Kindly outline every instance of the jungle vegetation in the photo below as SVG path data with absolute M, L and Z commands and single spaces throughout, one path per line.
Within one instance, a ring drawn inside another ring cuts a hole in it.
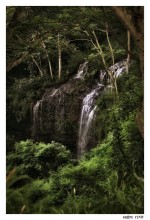
M 7 95 L 7 140 L 6 157 L 7 169 L 6 173 L 7 195 L 7 214 L 133 214 L 144 214 L 144 143 L 143 116 L 144 58 L 144 41 L 144 8 L 140 6 L 128 7 L 56 7 L 33 7 L 29 6 L 19 7 L 8 6 L 6 11 L 7 61 L 6 65 Z M 127 58 L 128 70 L 123 76 L 112 82 L 114 88 L 113 92 L 105 94 L 97 99 L 98 115 L 95 123 L 99 139 L 96 145 L 79 159 L 76 159 L 72 150 L 63 144 L 53 140 L 49 143 L 41 141 L 37 142 L 32 138 L 32 120 L 31 105 L 41 98 L 45 91 L 50 87 L 62 85 L 76 73 L 79 66 L 85 59 L 89 61 L 88 82 L 92 84 L 91 76 L 96 78 L 98 71 L 106 69 L 115 63 Z M 101 122 L 101 128 L 98 127 Z

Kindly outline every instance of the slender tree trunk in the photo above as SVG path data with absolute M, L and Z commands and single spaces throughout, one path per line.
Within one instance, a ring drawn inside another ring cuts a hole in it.
M 88 37 L 89 37 L 90 41 L 99 54 L 100 55 L 100 59 L 101 59 L 104 66 L 107 71 L 107 72 L 109 76 L 109 83 L 114 86 L 114 83 L 111 71 L 108 70 L 108 67 L 106 62 L 105 59 L 103 52 L 103 51 L 96 35 L 94 31 L 92 32 L 96 42 L 96 45 L 94 42 L 87 31 L 84 31 Z M 111 91 L 112 93 L 112 89 L 111 87 Z
M 35 64 L 37 67 L 41 76 L 42 78 L 43 76 L 43 71 L 42 70 L 35 59 L 34 58 L 32 55 L 32 59 Z
M 115 62 L 113 50 L 110 42 L 108 31 L 108 26 L 106 23 L 106 33 L 107 41 L 109 46 L 110 54 L 111 52 L 112 62 L 112 63 L 114 67 Z M 112 78 L 113 83 L 116 91 L 116 94 L 118 94 L 117 79 L 116 81 L 115 69 L 113 70 L 114 72 L 114 76 L 112 76 L 111 72 L 110 74 Z
M 106 69 L 108 68 L 108 67 L 106 63 L 102 49 L 100 45 L 97 37 L 94 31 L 92 32 L 95 38 L 95 39 L 97 46 L 97 47 L 100 52 L 100 56 L 101 54 L 102 61 Z
M 100 59 L 101 59 L 105 69 L 108 69 L 108 67 L 106 63 L 102 49 L 100 45 L 97 37 L 94 31 L 92 33 L 95 39 L 96 43 L 96 45 L 94 42 L 87 31 L 84 31 L 88 37 L 89 37 L 90 41 L 99 54 L 100 55 Z
M 92 32 L 95 38 L 96 44 L 100 54 L 102 61 L 104 65 L 107 70 L 108 74 L 110 78 L 110 84 L 115 88 L 116 92 L 116 94 L 118 94 L 117 83 L 115 77 L 113 77 L 112 72 L 108 70 L 108 65 L 106 63 L 102 48 L 101 49 L 101 45 L 100 45 L 97 37 L 95 32 L 94 31 Z M 114 66 L 114 59 L 112 47 L 109 40 L 108 32 L 106 30 L 107 39 L 111 54 L 113 63 Z M 111 91 L 112 93 L 112 88 Z
M 52 79 L 53 79 L 53 75 L 51 62 L 49 57 L 48 52 L 46 48 L 46 46 L 43 40 L 41 38 L 41 44 L 45 51 L 48 62 L 50 74 Z
M 136 115 L 136 122 L 138 126 L 140 132 L 144 140 L 144 100 L 142 103 L 141 109 L 140 107 Z
M 130 55 L 131 48 L 130 37 L 130 33 L 131 32 L 127 31 L 127 36 L 128 48 L 127 61 L 127 71 L 126 71 L 128 75 L 129 69 Z
M 58 32 L 58 69 L 59 67 L 58 72 L 58 77 L 60 80 L 61 76 L 62 65 L 61 54 L 61 50 L 60 39 L 60 35 Z
M 49 66 L 50 76 L 51 74 L 51 79 L 53 79 L 53 75 L 51 62 L 47 51 L 46 49 L 46 54 Z

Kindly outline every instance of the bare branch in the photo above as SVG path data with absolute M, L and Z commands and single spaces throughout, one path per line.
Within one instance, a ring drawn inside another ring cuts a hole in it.
M 29 52 L 28 51 L 24 53 L 20 58 L 16 60 L 12 63 L 6 67 L 6 71 L 8 72 L 12 70 L 13 68 L 22 63 L 28 59 Z

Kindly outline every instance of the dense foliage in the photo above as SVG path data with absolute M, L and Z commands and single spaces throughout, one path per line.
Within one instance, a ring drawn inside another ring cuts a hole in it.
M 46 178 L 49 174 L 49 172 L 57 170 L 59 166 L 63 165 L 69 161 L 70 156 L 70 152 L 62 145 L 58 143 L 52 142 L 51 144 L 37 143 L 34 144 L 31 140 L 26 140 L 28 141 L 22 141 L 16 144 L 15 148 L 15 152 L 7 157 L 7 160 L 9 169 L 11 169 L 15 166 L 17 166 L 17 172 L 19 175 L 26 174 L 33 178 Z
M 41 164 L 41 159 L 36 166 L 37 170 L 41 170 L 41 172 L 37 172 L 32 173 L 35 168 L 34 159 L 30 159 L 30 164 L 28 161 L 28 167 L 24 162 L 22 166 L 18 165 L 16 168 L 16 173 L 22 172 L 23 173 L 27 173 L 35 179 L 28 181 L 21 175 L 22 183 L 14 174 L 11 178 L 12 184 L 8 184 L 7 197 L 7 213 L 20 213 L 23 207 L 25 207 L 22 213 L 52 213 L 59 214 L 67 213 L 71 214 L 82 213 L 88 214 L 97 213 L 139 213 L 143 213 L 143 179 L 137 175 L 134 169 L 134 164 L 128 172 L 122 167 L 119 169 L 123 172 L 121 174 L 115 169 L 116 164 L 112 156 L 113 152 L 113 134 L 109 132 L 107 139 L 101 144 L 100 144 L 83 158 L 79 163 L 75 165 L 75 162 L 69 163 L 65 166 L 59 168 L 57 172 L 52 172 L 54 164 L 47 167 L 47 163 Z M 47 178 L 41 179 L 41 175 L 46 177 L 42 171 L 41 167 L 50 174 Z M 60 153 L 60 158 L 64 159 L 66 152 Z M 14 162 L 14 158 L 10 157 L 8 159 L 10 164 Z M 122 166 L 126 167 L 125 161 L 122 161 Z M 25 157 L 29 157 L 29 153 L 24 153 Z M 48 148 L 44 151 L 48 154 Z M 37 154 L 42 153 L 38 149 Z M 23 144 L 28 145 L 29 141 Z M 36 173 L 40 175 L 35 177 Z M 119 157 L 119 154 L 115 154 Z
M 99 69 L 106 69 L 99 54 L 99 50 L 90 43 L 95 40 L 93 33 L 96 33 L 99 42 L 103 50 L 103 55 L 108 66 L 112 66 L 112 60 L 106 36 L 106 28 L 108 23 L 109 35 L 114 56 L 116 62 L 126 58 L 127 42 L 126 29 L 114 15 L 110 7 L 7 7 L 7 159 L 7 213 L 12 214 L 53 214 L 111 214 L 144 213 L 144 157 L 143 140 L 136 121 L 136 115 L 141 106 L 143 98 L 143 83 L 140 74 L 138 51 L 135 42 L 131 42 L 132 50 L 132 60 L 127 73 L 117 79 L 118 94 L 107 89 L 104 94 L 97 99 L 97 116 L 94 122 L 93 137 L 99 140 L 94 147 L 79 160 L 75 159 L 75 155 L 65 146 L 52 140 L 51 143 L 35 142 L 31 137 L 32 117 L 32 108 L 48 88 L 61 85 L 70 79 L 76 72 L 79 65 L 86 59 L 89 63 L 89 69 L 86 83 L 92 86 L 93 80 L 98 80 Z M 127 7 L 127 11 L 131 14 L 136 12 L 136 8 Z M 60 49 L 59 44 L 61 44 L 61 70 L 60 66 Z
M 8 213 L 19 213 L 24 206 L 23 213 L 53 213 L 57 214 L 70 213 L 76 214 L 77 213 L 129 213 L 143 213 L 143 206 L 144 202 L 143 195 L 143 141 L 135 121 L 135 113 L 141 98 L 142 89 L 139 84 L 137 77 L 133 74 L 132 78 L 128 75 L 121 78 L 119 84 L 124 82 L 124 86 L 118 99 L 114 101 L 114 97 L 109 95 L 109 103 L 108 100 L 108 95 L 101 97 L 99 101 L 100 111 L 99 116 L 97 120 L 101 120 L 105 116 L 105 126 L 104 130 L 105 134 L 104 140 L 83 157 L 81 161 L 71 160 L 69 151 L 62 145 L 54 142 L 50 144 L 38 143 L 34 143 L 30 140 L 20 142 L 16 144 L 15 152 L 9 154 L 7 158 L 8 168 L 8 174 L 16 166 L 16 172 L 10 179 L 16 183 L 8 185 L 7 210 Z M 112 110 L 102 114 L 102 110 L 106 110 L 107 102 Z M 26 181 L 22 175 L 28 175 L 32 180 Z M 134 83 L 136 85 L 134 93 L 130 86 Z M 23 183 L 18 178 L 21 175 Z M 126 101 L 125 97 L 130 96 Z

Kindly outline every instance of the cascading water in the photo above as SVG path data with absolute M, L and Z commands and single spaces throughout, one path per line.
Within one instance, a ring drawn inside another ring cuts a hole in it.
M 127 67 L 127 61 L 125 60 L 120 62 L 119 62 L 110 67 L 109 70 L 116 76 L 114 77 L 119 77 L 120 76 L 126 71 Z
M 75 79 L 84 79 L 85 75 L 87 74 L 88 68 L 88 61 L 86 61 L 82 64 L 80 64 L 78 71 L 78 72 L 74 78 Z
M 92 137 L 92 127 L 94 124 L 94 119 L 96 116 L 96 111 L 98 107 L 96 105 L 96 100 L 105 90 L 109 90 L 109 76 L 107 70 L 101 70 L 99 75 L 93 76 L 102 84 L 98 84 L 96 81 L 93 85 L 94 80 L 90 83 L 85 81 L 84 80 L 88 71 L 88 62 L 86 61 L 82 64 L 80 64 L 77 74 L 73 77 L 66 83 L 63 84 L 56 88 L 52 87 L 46 90 L 44 94 L 41 99 L 35 104 L 33 109 L 31 104 L 31 106 L 33 113 L 33 119 L 32 134 L 34 140 L 47 141 L 55 140 L 65 145 L 76 149 L 76 143 L 77 145 L 78 158 L 80 158 L 87 150 L 95 145 L 97 139 L 96 132 Z M 122 61 L 110 67 L 109 69 L 115 77 L 121 76 L 126 69 L 126 62 Z M 90 90 L 91 83 L 92 84 L 93 89 Z M 77 123 L 79 120 L 79 129 Z
M 43 126 L 42 116 L 43 112 L 42 114 L 43 108 L 43 103 L 45 99 L 44 100 L 45 96 L 45 94 L 42 98 L 42 100 L 37 101 L 33 108 L 33 120 L 32 133 L 33 137 L 34 137 L 38 136 L 35 134 L 37 134 L 41 131 L 40 130 Z M 52 89 L 51 93 L 47 96 L 48 100 L 51 101 L 53 100 L 53 98 L 56 94 L 57 93 L 59 92 L 59 89 Z
M 89 139 L 89 133 L 92 123 L 95 113 L 97 107 L 95 103 L 95 100 L 96 98 L 99 94 L 102 89 L 103 91 L 103 87 L 105 87 L 101 84 L 98 84 L 96 88 L 91 91 L 83 100 L 82 110 L 80 118 L 79 134 L 78 143 L 78 158 L 80 158 L 86 151 L 87 146 Z
M 87 150 L 87 146 L 89 141 L 92 124 L 93 118 L 94 120 L 95 112 L 97 107 L 95 103 L 95 101 L 96 97 L 100 94 L 101 90 L 102 92 L 106 86 L 103 85 L 103 84 L 98 84 L 96 88 L 94 89 L 87 95 L 85 97 L 83 100 L 82 109 L 80 119 L 79 131 L 78 144 L 78 154 L 78 158 L 80 158 Z M 127 64 L 126 66 L 126 61 L 122 61 L 118 63 L 117 63 L 109 68 L 109 69 L 116 78 L 122 75 L 126 70 Z M 108 79 L 109 77 L 107 71 L 101 69 L 99 79 L 100 83 L 104 83 L 106 85 L 107 85 Z
M 42 104 L 43 100 L 38 100 L 40 101 L 36 101 L 38 102 L 34 105 L 33 110 L 33 136 L 35 132 L 36 134 L 36 128 L 38 127 L 37 124 L 40 123 L 39 114 L 39 109 L 42 108 Z

